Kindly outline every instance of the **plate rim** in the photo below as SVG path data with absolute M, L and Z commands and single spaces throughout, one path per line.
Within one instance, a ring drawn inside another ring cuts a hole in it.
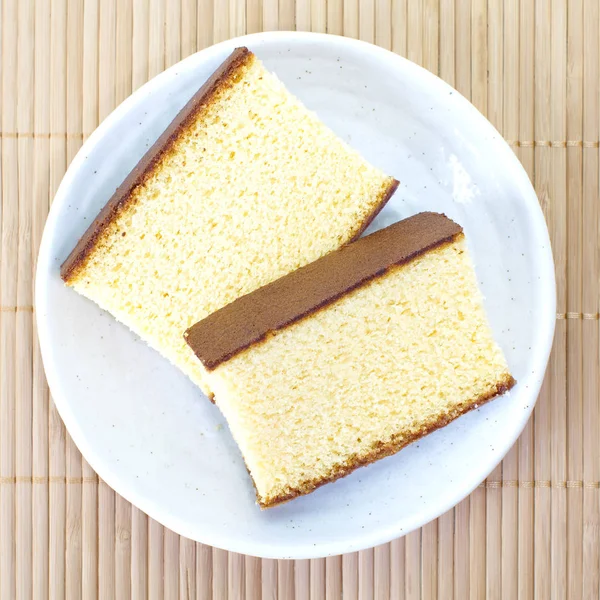
M 466 98 L 436 75 L 403 57 L 388 50 L 361 40 L 323 33 L 278 31 L 256 33 L 233 38 L 208 47 L 178 62 L 148 81 L 116 107 L 98 126 L 80 148 L 67 170 L 56 192 L 45 223 L 37 259 L 34 297 L 36 325 L 44 369 L 49 388 L 57 410 L 76 446 L 100 478 L 125 499 L 160 523 L 181 535 L 220 549 L 266 558 L 304 559 L 330 556 L 369 548 L 405 535 L 438 517 L 469 495 L 502 460 L 523 431 L 530 417 L 538 397 L 550 355 L 556 322 L 556 289 L 554 263 L 548 230 L 536 193 L 526 172 L 509 145 L 486 117 Z M 392 61 L 426 77 L 431 77 L 454 93 L 456 97 L 470 105 L 473 116 L 480 121 L 480 125 L 494 135 L 507 152 L 507 159 L 513 162 L 515 174 L 519 173 L 519 184 L 530 191 L 524 198 L 528 210 L 533 216 L 535 238 L 546 242 L 539 250 L 544 268 L 540 275 L 540 287 L 548 299 L 540 309 L 540 322 L 548 322 L 537 335 L 536 342 L 540 349 L 534 357 L 533 368 L 538 377 L 528 391 L 529 403 L 520 422 L 514 426 L 495 456 L 496 462 L 488 464 L 484 471 L 456 484 L 454 492 L 435 505 L 414 513 L 409 520 L 411 526 L 400 528 L 397 522 L 377 527 L 373 533 L 367 532 L 351 542 L 345 540 L 316 544 L 300 540 L 292 546 L 274 546 L 264 542 L 249 542 L 228 536 L 209 535 L 202 539 L 191 533 L 188 522 L 160 509 L 150 498 L 138 493 L 126 479 L 113 474 L 109 466 L 103 462 L 101 453 L 88 444 L 84 433 L 70 409 L 68 394 L 62 385 L 55 364 L 55 357 L 46 323 L 48 317 L 40 309 L 44 304 L 49 277 L 51 232 L 58 224 L 59 210 L 70 191 L 72 183 L 86 156 L 132 105 L 185 64 L 205 60 L 240 45 L 260 46 L 261 42 L 280 41 L 312 41 L 355 48 L 372 55 L 375 60 Z

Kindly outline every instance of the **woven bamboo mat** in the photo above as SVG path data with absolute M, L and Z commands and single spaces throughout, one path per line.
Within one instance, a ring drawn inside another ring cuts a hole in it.
M 598 306 L 599 82 L 599 0 L 219 0 L 1 0 L 0 421 L 0 598 L 238 598 L 398 598 L 501 599 L 598 598 L 600 588 L 599 503 L 600 473 L 598 372 L 599 360 Z M 421 530 L 373 550 L 322 560 L 279 562 L 229 554 L 183 539 L 153 522 L 99 481 L 69 438 L 49 396 L 38 351 L 32 304 L 33 267 L 48 207 L 65 170 L 84 139 L 113 108 L 141 84 L 176 61 L 212 43 L 243 33 L 277 28 L 322 31 L 362 38 L 398 52 L 441 76 L 474 102 L 510 142 L 535 184 L 553 239 L 558 286 L 557 331 L 550 369 L 532 421 L 500 467 L 464 502 Z

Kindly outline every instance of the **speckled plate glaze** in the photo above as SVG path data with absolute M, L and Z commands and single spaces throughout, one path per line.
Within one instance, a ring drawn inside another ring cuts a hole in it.
M 520 164 L 498 133 L 468 101 L 439 79 L 403 58 L 371 45 L 345 38 L 305 33 L 269 33 L 244 37 L 214 46 L 184 60 L 148 83 L 116 109 L 89 138 L 71 165 L 54 200 L 43 237 L 37 269 L 36 310 L 43 359 L 53 397 L 71 435 L 89 463 L 110 486 L 155 519 L 184 536 L 228 550 L 267 557 L 305 558 L 338 554 L 376 545 L 404 534 L 437 517 L 470 493 L 493 469 L 519 436 L 534 406 L 549 355 L 555 319 L 555 282 L 548 233 L 534 190 Z M 371 231 L 423 210 L 442 211 L 465 227 L 493 329 L 519 383 L 513 391 L 397 454 L 281 507 L 261 512 L 255 504 L 253 488 L 238 450 L 219 411 L 184 376 L 109 315 L 61 284 L 59 265 L 120 182 L 186 101 L 235 46 L 248 45 L 322 120 L 372 162 L 401 181 L 399 190 L 371 227 Z

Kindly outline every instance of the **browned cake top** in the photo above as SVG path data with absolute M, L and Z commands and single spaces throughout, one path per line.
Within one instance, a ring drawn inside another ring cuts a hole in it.
M 383 274 L 392 266 L 404 264 L 427 251 L 451 241 L 462 232 L 462 228 L 444 215 L 430 212 L 424 212 L 396 223 L 359 240 L 234 301 L 191 327 L 184 335 L 188 343 L 206 369 L 211 370 L 249 346 L 263 339 L 271 332 L 282 328 L 329 304 L 350 291 Z

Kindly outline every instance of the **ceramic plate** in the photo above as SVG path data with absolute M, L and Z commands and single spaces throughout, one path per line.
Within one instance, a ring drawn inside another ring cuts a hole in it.
M 528 177 L 500 135 L 468 101 L 439 79 L 409 61 L 375 46 L 339 37 L 302 33 L 270 33 L 249 36 L 213 46 L 179 63 L 149 82 L 116 109 L 89 138 L 70 166 L 53 203 L 42 240 L 37 273 L 36 310 L 42 354 L 53 398 L 76 445 L 104 481 L 150 516 L 184 536 L 228 550 L 266 557 L 308 558 L 352 551 L 382 543 L 419 527 L 443 513 L 472 491 L 496 466 L 522 430 L 534 406 L 549 355 L 555 319 L 555 287 L 551 251 L 544 219 Z M 234 48 L 246 44 L 312 111 L 373 164 L 402 181 L 398 191 L 368 231 L 424 210 L 441 211 L 464 226 L 494 332 L 519 383 L 513 391 L 394 455 L 278 508 L 262 512 L 255 503 L 253 488 L 238 450 L 218 409 L 182 374 L 101 309 L 61 284 L 59 266 L 114 190 L 184 104 Z

